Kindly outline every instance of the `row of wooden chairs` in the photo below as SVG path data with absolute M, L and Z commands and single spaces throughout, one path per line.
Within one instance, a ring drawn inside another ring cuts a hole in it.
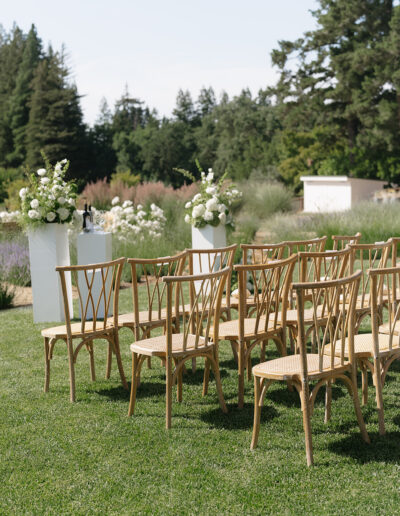
M 366 374 L 371 370 L 378 396 L 377 377 L 382 387 L 387 370 L 399 349 L 394 343 L 398 314 L 393 311 L 399 297 L 396 261 L 398 239 L 376 244 L 359 244 L 360 235 L 332 237 L 335 250 L 324 252 L 326 237 L 304 241 L 265 245 L 242 245 L 242 264 L 232 267 L 236 246 L 202 252 L 189 250 L 172 257 L 149 260 L 128 259 L 132 272 L 133 313 L 118 315 L 118 295 L 124 259 L 89 266 L 57 267 L 63 287 L 66 325 L 43 330 L 45 350 L 45 391 L 49 390 L 50 362 L 56 341 L 61 340 L 67 343 L 70 374 L 70 399 L 75 401 L 75 383 L 74 366 L 78 352 L 85 346 L 89 352 L 91 376 L 95 380 L 93 345 L 94 339 L 105 339 L 109 342 L 106 376 L 110 376 L 112 353 L 116 356 L 122 383 L 127 388 L 119 347 L 118 330 L 126 326 L 133 331 L 135 342 L 131 345 L 132 359 L 132 378 L 129 414 L 133 414 L 142 364 L 150 357 L 156 356 L 162 359 L 166 369 L 167 394 L 166 427 L 171 427 L 172 386 L 176 383 L 178 401 L 182 400 L 182 380 L 186 362 L 202 356 L 205 360 L 203 394 L 207 393 L 210 367 L 214 372 L 221 409 L 226 412 L 219 371 L 218 348 L 220 339 L 230 341 L 237 357 L 239 407 L 243 406 L 245 369 L 251 378 L 251 353 L 258 343 L 261 348 L 261 363 L 253 368 L 255 383 L 255 415 L 252 448 L 257 444 L 260 409 L 267 389 L 273 381 L 282 379 L 299 390 L 303 411 L 308 463 L 313 461 L 309 419 L 316 393 L 324 383 L 327 387 L 326 421 L 330 417 L 331 384 L 337 372 L 352 393 L 358 420 L 364 439 L 368 440 L 358 403 L 355 367 L 360 363 L 363 380 L 363 401 L 366 402 L 367 390 Z M 78 323 L 71 322 L 66 295 L 65 278 L 66 274 L 73 274 L 78 289 L 81 318 Z M 367 339 L 376 347 L 381 340 L 386 346 L 385 359 L 371 363 Z M 355 335 L 365 314 L 372 314 L 373 332 L 370 337 Z M 269 340 L 274 341 L 282 358 L 265 362 L 265 349 Z M 230 297 L 230 282 L 233 269 L 238 274 L 238 298 Z M 142 311 L 137 280 L 140 271 L 146 300 Z M 307 377 L 319 380 L 310 395 L 304 382 Z M 383 407 L 378 404 L 380 428 L 384 432 Z M 291 354 L 287 357 L 286 334 L 292 339 Z M 162 328 L 165 335 L 152 337 L 151 333 L 154 328 Z M 388 309 L 389 321 L 385 326 L 382 317 L 384 307 Z M 86 288 L 86 297 L 80 292 L 79 285 L 83 278 Z M 391 252 L 392 266 L 389 273 L 385 267 Z M 247 289 L 250 279 L 253 287 L 253 293 L 249 298 Z M 232 321 L 231 310 L 238 310 L 238 318 Z M 305 345 L 311 337 L 311 354 Z M 363 356 L 357 351 L 364 345 Z M 307 400 L 309 410 L 304 408 Z

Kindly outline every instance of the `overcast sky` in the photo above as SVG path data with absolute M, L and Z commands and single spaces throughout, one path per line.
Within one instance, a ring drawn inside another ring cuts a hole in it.
M 68 62 L 80 93 L 83 97 L 81 101 L 85 119 L 91 125 L 98 114 L 101 97 L 105 97 L 111 106 L 121 96 L 126 83 L 132 95 L 141 99 L 151 108 L 156 108 L 160 115 L 171 115 L 179 89 L 189 89 L 195 100 L 201 87 L 213 87 L 218 96 L 223 89 L 231 96 L 239 93 L 244 87 L 249 87 L 253 94 L 276 81 L 277 75 L 271 64 L 270 53 L 280 39 L 293 40 L 316 26 L 310 11 L 317 8 L 317 0 L 140 0 L 0 0 L 0 22 L 8 32 L 15 21 L 26 33 L 34 22 L 45 46 L 49 43 L 58 51 L 64 43 L 69 57 Z

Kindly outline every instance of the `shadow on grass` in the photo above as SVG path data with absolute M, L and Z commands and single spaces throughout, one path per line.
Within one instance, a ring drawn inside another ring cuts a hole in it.
M 165 394 L 165 383 L 155 382 L 141 382 L 141 383 L 137 391 L 137 399 L 150 397 L 154 397 L 159 396 Z M 111 400 L 125 400 L 129 401 L 130 397 L 130 389 L 131 385 L 129 381 L 128 384 L 129 389 L 125 390 L 122 386 L 117 387 L 108 389 L 103 389 L 96 391 L 99 395 L 107 397 Z
M 389 432 L 382 436 L 377 433 L 369 433 L 371 444 L 364 443 L 359 433 L 355 433 L 349 436 L 334 442 L 329 445 L 329 450 L 338 455 L 347 456 L 362 464 L 373 462 L 396 463 L 400 463 L 400 432 Z
M 200 417 L 200 419 L 212 427 L 227 430 L 239 430 L 250 429 L 253 427 L 254 405 L 249 403 L 245 403 L 243 409 L 239 409 L 236 404 L 227 404 L 228 414 L 223 414 L 219 407 L 203 413 Z M 274 407 L 270 406 L 264 406 L 261 412 L 261 423 L 266 422 L 278 417 L 278 413 Z

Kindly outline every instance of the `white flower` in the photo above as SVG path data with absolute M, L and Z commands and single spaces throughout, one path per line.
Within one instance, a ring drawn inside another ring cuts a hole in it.
M 120 202 L 120 198 L 117 196 L 116 196 L 112 199 L 111 203 L 113 207 L 114 206 Z
M 193 197 L 193 202 L 196 202 L 197 200 L 201 199 L 201 194 L 199 193 L 197 194 Z
M 204 214 L 204 216 L 203 216 L 205 221 L 211 221 L 213 218 L 213 213 L 210 211 L 206 210 Z
M 224 204 L 219 204 L 218 207 L 218 211 L 221 213 L 225 213 L 225 212 L 227 209 L 226 205 Z
M 61 172 L 62 168 L 62 164 L 61 162 L 57 162 L 54 168 L 55 172 Z
M 66 164 L 67 163 L 67 159 L 65 157 L 63 160 L 62 159 L 60 163 L 62 164 Z
M 53 222 L 56 217 L 56 213 L 55 213 L 51 211 L 47 213 L 46 218 L 48 222 Z
M 59 208 L 57 211 L 58 215 L 59 214 L 61 221 L 62 221 L 66 220 L 69 216 L 69 210 L 65 208 Z
M 206 193 L 212 195 L 216 194 L 217 190 L 218 189 L 214 186 L 210 186 L 206 188 Z
M 40 176 L 45 176 L 47 172 L 45 168 L 41 168 L 37 170 L 37 174 Z
M 66 200 L 64 197 L 60 196 L 57 200 L 60 205 L 61 205 L 65 204 Z
M 203 204 L 199 204 L 193 208 L 192 215 L 193 218 L 197 218 L 201 217 L 204 213 L 205 211 L 205 207 Z
M 62 187 L 60 185 L 56 184 L 52 187 L 52 191 L 55 195 L 58 191 L 62 190 Z
M 192 204 L 191 205 L 191 201 L 189 201 L 185 204 L 185 208 L 188 209 L 190 208 Z
M 206 206 L 207 210 L 212 211 L 217 211 L 218 209 L 218 202 L 216 198 L 214 197 L 213 197 L 206 202 Z
M 70 199 L 69 197 L 68 202 L 71 206 L 75 206 L 75 199 L 71 198 Z
M 141 218 L 145 217 L 146 216 L 146 212 L 142 210 L 140 210 L 137 214 L 138 217 Z
M 122 205 L 123 208 L 127 208 L 132 206 L 133 205 L 132 201 L 128 200 L 125 200 Z
M 43 177 L 42 179 L 41 177 L 41 184 L 44 185 L 48 184 L 50 181 L 51 180 L 47 177 Z
M 212 168 L 208 168 L 208 173 L 212 173 Z
M 39 207 L 39 201 L 37 199 L 33 199 L 30 204 L 31 208 L 36 209 Z
M 38 211 L 34 210 L 29 210 L 28 213 L 28 217 L 32 219 L 39 219 L 40 217 L 40 215 Z
M 213 175 L 212 169 L 209 169 L 209 173 L 207 175 L 207 179 L 206 177 L 207 182 L 211 182 L 214 178 L 214 173 Z
M 218 217 L 222 224 L 225 224 L 226 222 L 226 214 L 224 213 L 220 213 Z
M 137 205 L 137 210 L 139 211 L 143 209 L 143 206 L 140 204 Z
M 25 199 L 26 196 L 28 192 L 28 189 L 26 188 L 21 188 L 19 192 L 19 195 L 21 199 Z

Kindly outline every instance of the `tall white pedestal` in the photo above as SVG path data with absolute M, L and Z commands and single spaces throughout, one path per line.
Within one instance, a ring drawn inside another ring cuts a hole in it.
M 196 228 L 192 226 L 192 249 L 210 249 L 224 247 L 226 246 L 226 230 L 225 225 L 220 224 L 219 226 L 215 227 L 208 225 L 203 228 Z M 209 270 L 209 256 L 205 254 L 198 257 L 193 255 L 193 274 L 213 272 Z M 215 263 L 215 270 L 219 269 L 220 265 L 219 263 Z M 212 263 L 214 259 L 213 254 L 210 258 L 210 262 Z
M 77 238 L 77 255 L 78 265 L 85 265 L 106 262 L 112 260 L 112 233 L 98 231 L 90 233 L 80 233 Z M 95 309 L 101 292 L 102 285 L 101 273 L 99 269 L 95 274 L 92 289 L 92 293 Z M 88 291 L 88 289 L 84 273 L 80 272 L 78 275 L 78 279 L 84 310 Z M 104 297 L 102 296 L 96 318 L 100 319 L 104 317 Z M 86 319 L 93 319 L 93 312 L 91 303 L 89 301 L 86 317 Z M 106 292 L 106 297 L 110 286 L 112 272 L 111 268 L 107 279 Z M 91 271 L 87 271 L 88 280 L 90 285 L 92 280 Z M 112 298 L 110 301 L 110 309 L 112 306 Z
M 49 223 L 37 228 L 28 230 L 30 264 L 33 300 L 33 314 L 34 322 L 59 322 L 65 320 L 63 298 L 61 284 L 59 277 L 59 273 L 55 271 L 55 266 L 70 266 L 70 260 L 67 229 L 67 225 L 63 224 Z M 70 273 L 66 273 L 66 282 L 71 318 L 73 315 L 72 294 L 71 277 Z

